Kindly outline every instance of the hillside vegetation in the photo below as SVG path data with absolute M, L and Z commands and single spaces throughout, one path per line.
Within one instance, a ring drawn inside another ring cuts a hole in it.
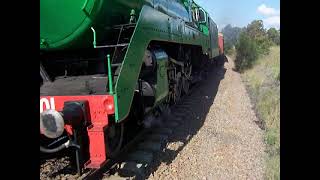
M 266 179 L 280 179 L 280 31 L 274 28 L 270 28 L 269 30 L 264 29 L 263 22 L 260 20 L 255 20 L 240 30 L 234 27 L 227 29 L 228 34 L 234 35 L 230 38 L 226 38 L 228 42 L 233 48 L 228 47 L 227 53 L 235 60 L 235 70 L 242 74 L 242 78 L 246 85 L 257 116 L 260 121 L 258 124 L 265 132 L 265 142 L 267 146 L 266 169 L 265 175 Z M 229 31 L 235 31 L 232 33 Z
M 260 126 L 265 130 L 265 141 L 267 146 L 267 150 L 268 156 L 266 159 L 266 179 L 280 179 L 280 46 L 275 46 L 270 48 L 270 53 L 258 59 L 254 66 L 250 69 L 247 70 L 242 74 L 243 80 L 247 86 L 247 89 L 250 95 L 251 100 L 254 105 L 256 113 L 261 122 Z

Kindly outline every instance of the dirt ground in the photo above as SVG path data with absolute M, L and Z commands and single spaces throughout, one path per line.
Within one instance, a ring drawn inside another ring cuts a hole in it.
M 186 109 L 181 112 L 185 121 L 173 132 L 165 150 L 157 155 L 147 174 L 148 179 L 185 179 L 190 180 L 199 179 L 203 180 L 208 179 L 264 179 L 264 169 L 265 145 L 263 139 L 263 132 L 256 123 L 258 120 L 254 112 L 244 85 L 241 80 L 240 74 L 233 70 L 234 64 L 232 59 L 228 58 L 228 62 L 225 63 L 224 67 L 216 68 L 214 72 L 210 73 L 208 79 L 201 84 L 193 93 L 192 97 L 187 97 L 187 102 L 193 107 L 190 109 Z

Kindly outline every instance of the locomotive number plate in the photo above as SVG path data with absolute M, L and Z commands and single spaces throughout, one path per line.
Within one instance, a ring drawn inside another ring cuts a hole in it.
M 50 99 L 46 98 L 40 98 L 40 113 L 41 113 L 46 110 L 50 109 L 55 110 L 55 101 L 53 97 L 48 98 Z

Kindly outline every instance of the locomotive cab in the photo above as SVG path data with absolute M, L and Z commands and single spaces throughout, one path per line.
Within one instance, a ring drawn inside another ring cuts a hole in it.
M 208 20 L 207 22 L 208 17 L 207 12 L 202 8 L 197 5 L 198 4 L 193 3 L 192 14 L 192 20 L 195 26 L 202 32 L 206 35 L 209 35 Z

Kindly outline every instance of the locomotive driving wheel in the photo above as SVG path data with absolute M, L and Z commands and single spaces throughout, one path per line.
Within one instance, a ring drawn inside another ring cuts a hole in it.
M 182 86 L 183 94 L 188 94 L 190 86 L 190 82 L 191 78 L 192 68 L 191 64 L 188 63 L 184 69 L 184 74 L 182 78 Z
M 184 95 L 188 94 L 190 86 L 191 80 L 192 66 L 191 57 L 191 50 L 189 49 L 185 49 L 182 54 L 184 61 L 185 62 L 183 67 L 182 82 L 182 91 L 183 95 Z
M 182 92 L 182 80 L 181 73 L 178 73 L 176 78 L 175 81 L 174 90 L 173 99 L 174 103 L 176 103 L 180 100 Z
M 106 148 L 107 156 L 112 158 L 116 156 L 121 149 L 122 144 L 123 140 L 124 128 L 124 123 L 112 123 L 107 129 L 106 134 L 105 132 Z

